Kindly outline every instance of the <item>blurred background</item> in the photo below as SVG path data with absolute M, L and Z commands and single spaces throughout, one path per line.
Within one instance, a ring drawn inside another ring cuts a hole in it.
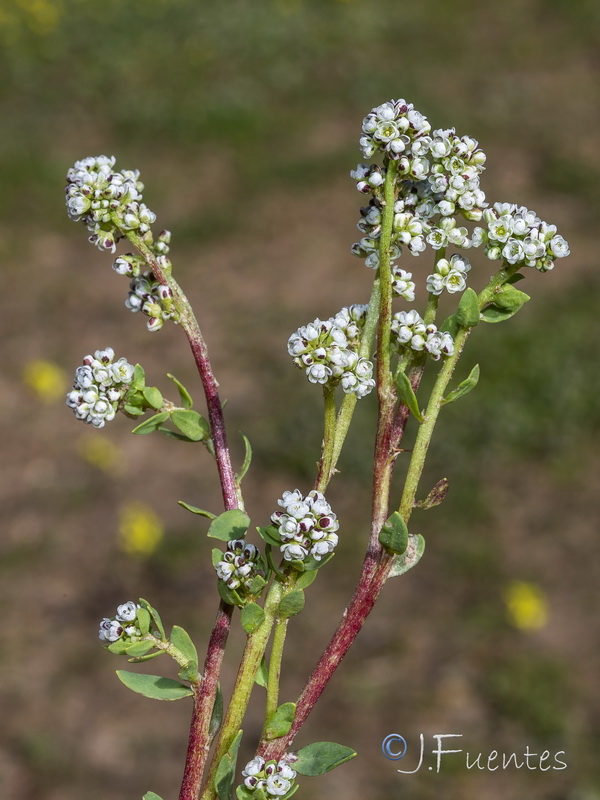
M 379 605 L 296 742 L 332 740 L 356 747 L 360 757 L 322 779 L 302 781 L 302 798 L 451 800 L 527 797 L 533 800 L 593 800 L 600 797 L 600 732 L 597 493 L 599 420 L 597 222 L 600 200 L 598 69 L 600 6 L 591 0 L 505 0 L 501 3 L 308 0 L 202 3 L 185 0 L 4 0 L 0 5 L 0 249 L 5 289 L 0 417 L 4 455 L 0 463 L 2 513 L 0 794 L 4 800 L 132 800 L 151 788 L 167 800 L 177 796 L 187 739 L 189 703 L 160 704 L 131 694 L 113 674 L 127 664 L 102 650 L 96 638 L 97 621 L 126 600 L 144 596 L 160 609 L 166 623 L 186 626 L 202 651 L 217 607 L 204 522 L 177 506 L 178 499 L 219 512 L 220 496 L 213 466 L 203 448 L 156 436 L 132 437 L 125 417 L 96 432 L 77 423 L 63 403 L 74 369 L 85 353 L 107 346 L 145 366 L 149 381 L 170 392 L 166 371 L 188 384 L 201 410 L 201 393 L 181 330 L 169 325 L 153 336 L 123 305 L 128 285 L 64 213 L 63 174 L 76 159 L 101 153 L 118 156 L 118 167 L 141 169 L 146 201 L 173 235 L 172 254 L 177 276 L 197 310 L 222 388 L 234 459 L 242 463 L 241 430 L 253 442 L 254 462 L 245 482 L 246 503 L 256 524 L 264 524 L 283 489 L 311 487 L 320 439 L 320 395 L 291 364 L 284 345 L 296 327 L 368 298 L 371 272 L 349 254 L 361 201 L 348 174 L 360 158 L 357 143 L 361 119 L 371 107 L 392 97 L 406 97 L 438 127 L 452 126 L 478 139 L 489 160 L 482 186 L 491 200 L 518 202 L 533 208 L 569 240 L 573 254 L 548 275 L 528 274 L 524 289 L 535 297 L 510 323 L 477 328 L 460 367 L 461 378 L 479 361 L 483 374 L 475 392 L 444 411 L 423 482 L 423 494 L 444 475 L 452 488 L 442 508 L 415 513 L 412 528 L 427 537 L 427 553 L 417 569 L 387 584 Z M 309 593 L 306 611 L 291 623 L 281 700 L 293 700 L 336 624 L 357 577 L 368 523 L 374 401 L 363 400 L 328 498 L 343 521 L 343 548 Z M 566 751 L 567 770 L 467 770 L 463 755 L 445 757 L 442 772 L 396 773 L 416 766 L 419 733 L 431 751 L 434 733 L 463 733 L 462 748 L 472 753 Z M 411 749 L 403 762 L 392 763 L 381 754 L 381 740 L 392 731 L 406 736 Z M 241 758 L 252 757 L 264 697 L 257 688 Z M 223 677 L 229 687 L 243 641 L 236 630 Z M 472 275 L 476 287 L 485 284 L 490 266 L 479 257 Z M 422 258 L 405 268 L 430 269 Z

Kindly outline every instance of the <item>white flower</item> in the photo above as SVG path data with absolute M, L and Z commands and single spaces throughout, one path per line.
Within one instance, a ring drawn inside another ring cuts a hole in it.
M 267 792 L 272 796 L 277 797 L 285 795 L 289 790 L 291 786 L 291 781 L 278 774 L 269 776 L 266 780 L 266 784 Z
M 139 606 L 133 601 L 129 601 L 125 603 L 118 606 L 117 611 L 116 617 L 119 621 L 124 622 L 130 622 L 135 620 Z
M 261 756 L 257 756 L 249 762 L 242 771 L 242 775 L 246 777 L 256 776 L 264 770 L 265 761 Z

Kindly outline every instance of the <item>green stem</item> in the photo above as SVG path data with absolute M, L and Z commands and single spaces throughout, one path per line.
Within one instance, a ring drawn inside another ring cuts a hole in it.
M 269 589 L 264 605 L 265 619 L 256 631 L 249 635 L 239 668 L 230 703 L 219 735 L 201 800 L 214 800 L 216 795 L 213 783 L 216 770 L 221 759 L 226 754 L 239 730 L 246 712 L 258 669 L 265 652 L 283 592 L 283 585 L 278 581 L 274 581 Z
M 328 484 L 334 469 L 333 462 L 334 449 L 336 429 L 336 410 L 335 387 L 327 385 L 323 387 L 324 405 L 324 429 L 322 451 L 315 487 L 319 491 L 323 492 Z
M 269 720 L 277 709 L 279 696 L 279 685 L 283 653 L 289 619 L 278 618 L 275 624 L 269 662 L 269 666 L 266 703 L 265 716 L 265 724 L 262 735 L 264 738 L 266 731 L 266 726 Z

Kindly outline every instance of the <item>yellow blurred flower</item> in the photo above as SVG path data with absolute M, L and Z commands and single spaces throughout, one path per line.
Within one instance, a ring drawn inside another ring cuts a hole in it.
M 510 622 L 517 628 L 523 630 L 534 630 L 542 628 L 547 623 L 548 615 L 548 606 L 545 594 L 539 587 L 532 583 L 521 581 L 513 581 L 505 588 L 504 597 Z
M 68 387 L 68 380 L 65 372 L 55 363 L 48 361 L 39 359 L 28 362 L 23 369 L 23 379 L 25 384 L 36 393 L 41 400 L 48 403 L 54 402 L 60 398 L 65 398 Z
M 114 473 L 118 471 L 120 459 L 120 451 L 117 445 L 108 438 L 98 433 L 90 435 L 85 435 L 80 438 L 77 443 L 77 448 L 83 459 L 91 465 L 107 473 Z
M 123 506 L 120 511 L 119 534 L 119 544 L 122 550 L 129 555 L 145 558 L 151 555 L 157 548 L 164 535 L 164 530 L 161 520 L 151 508 L 140 502 L 132 502 Z

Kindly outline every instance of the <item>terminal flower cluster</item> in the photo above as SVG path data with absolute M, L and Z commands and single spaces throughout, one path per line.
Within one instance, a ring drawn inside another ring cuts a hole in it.
M 231 540 L 227 544 L 227 550 L 223 555 L 223 559 L 214 565 L 218 578 L 224 581 L 231 590 L 241 588 L 250 589 L 252 579 L 257 575 L 264 575 L 260 562 L 260 555 L 258 549 L 244 540 Z
M 128 391 L 133 378 L 134 366 L 123 357 L 114 363 L 114 349 L 110 348 L 95 351 L 94 356 L 88 354 L 83 360 L 83 365 L 76 369 L 73 388 L 67 395 L 66 403 L 73 411 L 77 418 L 99 429 L 114 418 L 121 402 Z
M 137 614 L 137 610 L 141 607 L 131 600 L 118 606 L 115 618 L 105 618 L 101 621 L 99 629 L 99 639 L 104 642 L 110 644 L 120 639 L 126 639 L 132 642 L 137 641 L 141 636 L 141 630 L 135 625 Z
M 156 218 L 154 213 L 147 208 L 142 201 L 143 184 L 139 180 L 139 170 L 126 170 L 119 172 L 114 170 L 115 157 L 102 156 L 88 157 L 76 162 L 67 174 L 66 199 L 68 215 L 75 221 L 82 221 L 91 233 L 89 240 L 102 250 L 115 251 L 117 242 L 124 236 L 127 230 L 134 230 L 142 234 L 148 231 Z
M 285 510 L 274 512 L 271 516 L 271 521 L 278 529 L 279 536 L 284 542 L 280 548 L 284 559 L 290 561 L 302 561 L 311 556 L 318 562 L 325 556 L 332 553 L 338 542 L 338 536 L 336 532 L 339 528 L 339 523 L 329 504 L 322 493 L 313 490 L 304 498 L 298 489 L 284 492 L 277 504 Z
M 283 760 L 266 762 L 262 757 L 257 756 L 248 763 L 242 772 L 245 787 L 254 791 L 262 797 L 271 798 L 279 798 L 289 793 L 297 773 Z
M 471 265 L 468 259 L 458 254 L 454 254 L 448 259 L 444 258 L 438 259 L 435 265 L 435 272 L 427 277 L 427 289 L 431 294 L 440 295 L 445 289 L 450 293 L 462 292 L 466 289 L 467 283 L 466 275 L 471 270 Z
M 418 352 L 426 351 L 435 360 L 439 360 L 443 356 L 452 356 L 454 352 L 454 342 L 450 333 L 439 331 L 434 324 L 426 324 L 416 310 L 397 312 L 392 319 L 391 330 L 396 336 L 396 341 L 399 348 L 409 348 Z
M 305 370 L 308 379 L 311 383 L 334 386 L 339 383 L 347 394 L 354 393 L 358 398 L 362 398 L 374 388 L 373 363 L 357 354 L 360 334 L 366 315 L 367 305 L 354 305 L 344 308 L 333 317 L 325 321 L 318 319 L 298 329 L 288 340 L 288 351 L 297 366 Z
M 478 227 L 474 230 L 472 239 L 474 247 L 483 245 L 485 254 L 492 260 L 503 259 L 512 265 L 516 264 L 535 268 L 542 272 L 553 269 L 555 259 L 566 257 L 570 252 L 568 242 L 557 231 L 556 226 L 544 222 L 532 211 L 523 206 L 507 203 L 495 203 L 492 208 L 486 210 L 483 215 L 487 228 Z

